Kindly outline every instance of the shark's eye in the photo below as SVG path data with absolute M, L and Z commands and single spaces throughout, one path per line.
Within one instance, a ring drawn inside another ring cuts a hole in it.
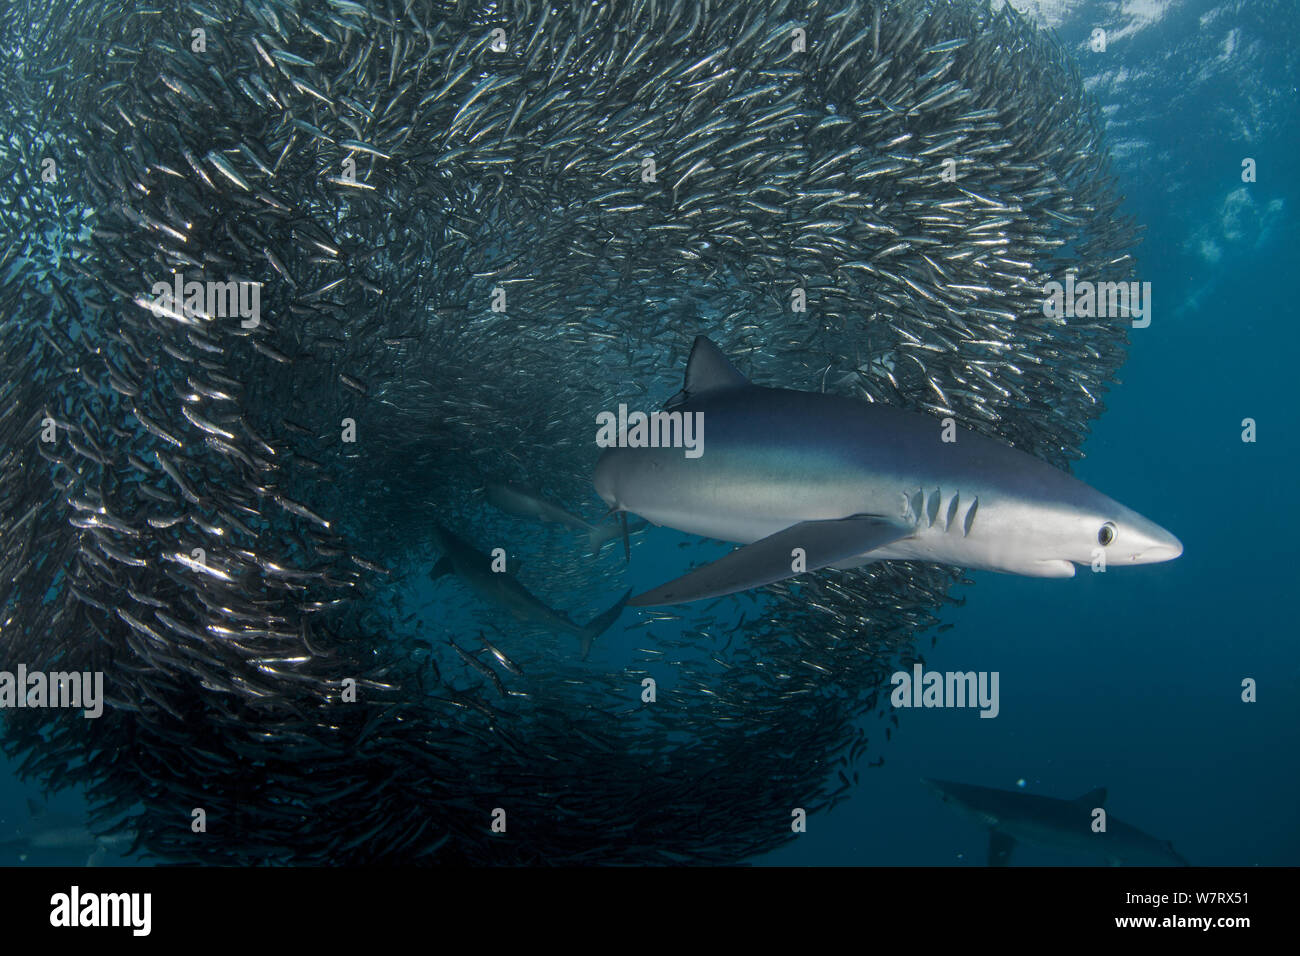
M 1098 533 L 1098 541 L 1103 547 L 1107 546 L 1113 542 L 1117 533 L 1115 525 L 1111 522 L 1106 522 L 1100 529 Z

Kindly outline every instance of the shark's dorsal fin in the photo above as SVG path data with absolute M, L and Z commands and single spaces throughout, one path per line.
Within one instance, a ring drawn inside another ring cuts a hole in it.
M 706 393 L 750 386 L 749 380 L 735 368 L 718 347 L 703 334 L 695 338 L 686 369 L 683 389 L 665 403 L 665 408 L 670 408 Z
M 1107 789 L 1104 787 L 1099 787 L 1077 798 L 1075 802 L 1090 809 L 1098 807 L 1104 807 L 1107 797 Z

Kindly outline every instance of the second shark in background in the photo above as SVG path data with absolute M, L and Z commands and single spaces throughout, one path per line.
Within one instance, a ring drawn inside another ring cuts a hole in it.
M 1016 842 L 1025 842 L 1058 852 L 1103 857 L 1110 865 L 1169 866 L 1187 866 L 1189 862 L 1175 851 L 1171 842 L 1161 841 L 1107 814 L 1104 831 L 1094 831 L 1094 812 L 1106 804 L 1106 788 L 1098 788 L 1072 801 L 951 781 L 923 779 L 924 783 L 936 792 L 944 802 L 990 829 L 988 866 L 1007 866 Z
M 514 516 L 546 522 L 558 523 L 586 534 L 589 553 L 594 556 L 608 543 L 623 534 L 622 524 L 615 522 L 592 523 L 573 514 L 558 504 L 547 499 L 537 490 L 521 484 L 510 482 L 489 482 L 485 488 L 487 502 L 500 511 Z M 640 521 L 628 527 L 628 532 L 634 532 L 646 526 L 646 522 Z

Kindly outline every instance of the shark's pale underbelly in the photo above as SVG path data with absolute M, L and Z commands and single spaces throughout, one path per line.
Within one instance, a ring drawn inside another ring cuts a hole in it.
M 849 568 L 880 560 L 905 560 L 943 563 L 975 569 L 1000 571 L 1039 577 L 1068 577 L 1075 573 L 1068 561 L 1023 561 L 1007 549 L 1008 541 L 988 528 L 1002 524 L 987 497 L 969 513 L 979 497 L 971 493 L 949 495 L 937 489 L 928 494 L 917 490 L 909 494 L 898 490 L 850 500 L 823 500 L 817 509 L 802 508 L 799 515 L 777 510 L 775 503 L 765 512 L 743 512 L 721 506 L 703 510 L 690 510 L 665 504 L 640 510 L 639 514 L 654 524 L 701 536 L 739 544 L 750 544 L 803 521 L 839 519 L 854 514 L 877 514 L 897 521 L 907 529 L 905 536 L 887 545 L 834 565 L 840 568 Z

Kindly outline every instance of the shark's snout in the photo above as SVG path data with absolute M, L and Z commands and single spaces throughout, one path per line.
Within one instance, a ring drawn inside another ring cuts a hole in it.
M 1134 558 L 1135 563 L 1155 563 L 1173 560 L 1181 556 L 1183 549 L 1180 541 L 1174 538 L 1170 543 L 1156 545 L 1143 551 Z
M 942 782 L 929 778 L 921 777 L 920 781 L 924 786 L 939 797 L 942 801 L 947 802 L 948 796 L 947 792 Z
M 1173 560 L 1181 556 L 1183 552 L 1182 543 L 1176 536 L 1155 524 L 1149 524 L 1139 532 L 1141 537 L 1139 542 L 1133 549 L 1133 553 L 1130 559 L 1133 564 L 1157 563 Z

